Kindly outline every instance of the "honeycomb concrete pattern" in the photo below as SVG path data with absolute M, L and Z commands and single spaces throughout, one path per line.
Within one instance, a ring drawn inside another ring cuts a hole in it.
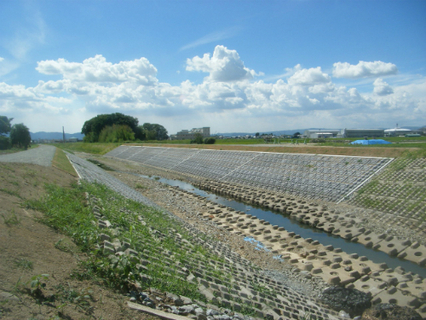
M 349 254 L 331 246 L 324 246 L 317 241 L 303 238 L 293 232 L 289 232 L 282 227 L 275 226 L 265 221 L 244 212 L 237 211 L 204 199 L 205 205 L 204 217 L 214 222 L 218 225 L 227 230 L 245 237 L 250 237 L 262 243 L 265 248 L 273 253 L 278 258 L 291 264 L 302 272 L 313 277 L 320 277 L 331 285 L 338 285 L 371 293 L 373 304 L 382 303 L 394 303 L 400 306 L 405 306 L 415 309 L 422 317 L 426 316 L 424 308 L 426 301 L 426 280 L 419 276 L 405 271 L 401 268 L 389 269 L 385 263 L 377 264 L 355 253 Z M 176 193 L 185 194 L 186 197 L 200 197 L 183 190 L 175 189 Z M 379 243 L 386 240 L 384 237 L 377 237 Z
M 209 180 L 195 184 L 198 188 L 236 199 L 282 213 L 303 223 L 316 228 L 341 237 L 347 240 L 365 245 L 367 247 L 384 252 L 391 256 L 396 256 L 402 259 L 411 261 L 421 266 L 426 266 L 426 246 L 416 242 L 412 242 L 408 240 L 399 239 L 385 233 L 379 234 L 372 230 L 368 229 L 368 222 L 350 214 L 343 215 L 333 209 L 328 209 L 327 206 L 321 206 L 315 203 L 310 203 L 305 200 L 285 197 L 278 193 L 270 192 L 252 188 L 226 184 Z M 367 225 L 367 227 L 360 227 L 360 225 Z
M 359 257 L 356 253 L 349 254 L 331 246 L 323 246 L 317 241 L 302 238 L 293 232 L 289 232 L 282 227 L 272 226 L 267 222 L 242 212 L 206 201 L 204 217 L 211 220 L 224 229 L 242 236 L 248 236 L 262 242 L 273 254 L 282 259 L 283 263 L 289 263 L 310 277 L 320 277 L 331 285 L 339 285 L 358 289 L 372 294 L 374 303 L 387 302 L 395 302 L 399 305 L 413 308 L 424 317 L 426 316 L 426 283 L 421 277 L 402 270 L 391 270 L 384 264 L 375 264 L 363 256 Z M 376 234 L 370 230 L 358 227 L 359 219 L 351 215 L 344 216 L 323 206 L 300 199 L 285 197 L 273 191 L 267 192 L 261 189 L 246 187 L 210 180 L 200 183 L 198 187 L 208 189 L 214 192 L 279 211 L 288 214 L 302 222 L 318 227 L 353 241 L 362 242 L 368 246 L 385 249 L 390 254 L 402 256 L 405 251 L 405 256 L 411 256 L 412 260 L 421 265 L 426 262 L 419 253 L 424 254 L 426 250 L 418 243 L 401 242 L 384 234 Z M 186 197 L 200 197 L 178 189 L 174 187 L 175 192 L 186 193 Z M 180 163 L 185 162 L 186 155 L 182 151 Z M 397 252 L 391 252 L 393 247 Z M 121 151 L 128 149 L 124 147 Z
M 426 231 L 426 159 L 407 159 L 401 158 L 394 161 L 388 166 L 376 177 L 352 195 L 348 202 L 357 206 L 374 209 L 372 213 L 372 218 L 382 218 L 382 221 L 391 225 L 396 225 Z
M 299 319 L 309 314 L 309 319 L 339 319 L 338 314 L 334 311 L 325 308 L 272 278 L 257 268 L 249 261 L 230 250 L 228 246 L 215 240 L 206 240 L 198 230 L 170 213 L 161 209 L 164 213 L 169 215 L 184 227 L 193 238 L 193 242 L 187 241 L 171 230 L 167 237 L 174 236 L 173 240 L 178 243 L 189 252 L 196 254 L 195 245 L 201 245 L 211 252 L 224 259 L 220 261 L 212 258 L 207 260 L 194 257 L 187 260 L 181 271 L 179 276 L 188 281 L 197 281 L 199 289 L 209 299 L 214 303 L 237 311 L 242 309 L 244 305 L 253 305 L 256 313 L 256 318 L 277 319 Z M 93 164 L 75 156 L 68 154 L 69 158 L 81 178 L 90 182 L 97 182 L 105 185 L 131 199 L 150 205 L 156 206 L 139 193 Z M 158 241 L 153 239 L 151 244 L 147 238 L 143 252 L 131 252 L 140 262 L 140 270 L 143 275 L 144 266 L 166 261 L 174 265 L 173 252 L 168 252 L 162 248 Z M 103 251 L 112 254 L 116 253 L 117 248 L 123 248 L 126 243 L 116 243 L 112 240 L 103 242 Z M 98 207 L 95 209 L 96 203 L 92 203 L 97 215 L 99 226 L 105 228 L 111 227 L 110 222 L 102 220 L 102 209 Z M 225 282 L 217 277 L 216 273 L 222 271 L 232 275 L 231 279 Z M 157 239 L 161 239 L 167 236 L 156 230 L 151 230 Z M 146 276 L 145 280 L 149 283 L 150 279 Z M 143 221 L 142 215 L 139 220 Z
M 311 226 L 386 253 L 418 264 L 422 266 L 426 266 L 426 246 L 420 244 L 394 238 L 385 234 L 378 234 L 359 225 L 365 222 L 354 216 L 343 217 L 338 213 L 305 201 L 282 196 L 280 188 L 273 188 L 268 191 L 264 191 L 267 187 L 263 182 L 269 170 L 283 173 L 285 168 L 292 172 L 294 166 L 298 168 L 301 172 L 322 166 L 327 161 L 340 163 L 344 170 L 337 175 L 336 180 L 341 181 L 340 175 L 349 174 L 347 168 L 357 167 L 356 172 L 360 171 L 359 167 L 365 165 L 369 174 L 380 169 L 379 164 L 383 167 L 389 163 L 389 159 L 375 158 L 343 157 L 330 157 L 318 155 L 272 154 L 268 153 L 187 149 L 183 148 L 164 148 L 121 146 L 106 154 L 107 156 L 134 161 L 137 157 L 139 163 L 151 165 L 160 168 L 207 178 L 206 182 L 196 185 L 200 188 L 283 213 Z M 303 181 L 299 176 L 297 187 L 302 187 L 312 182 L 312 174 L 304 173 Z M 250 174 L 256 173 L 256 177 L 246 181 L 237 179 L 245 169 Z M 356 187 L 363 178 L 348 177 L 348 181 L 356 181 L 352 188 Z M 291 189 L 285 192 L 301 196 L 306 199 L 305 194 L 297 194 L 297 190 Z M 322 176 L 325 171 L 336 172 L 324 166 L 317 176 Z M 314 198 L 321 198 L 321 191 L 327 191 L 322 189 L 317 189 Z M 170 166 L 171 160 L 175 154 L 175 166 Z M 379 219 L 384 220 L 386 216 L 382 215 Z M 306 159 L 311 159 L 309 165 Z M 377 163 L 372 168 L 371 163 Z M 374 214 L 368 218 L 374 219 Z M 341 194 L 335 198 L 341 198 Z
M 255 152 L 175 148 L 127 146 L 123 145 L 106 154 L 108 156 L 137 162 L 142 164 L 217 181 L 233 183 L 276 191 L 283 191 L 307 198 L 320 199 L 337 202 L 347 195 L 367 180 L 377 171 L 389 163 L 393 159 L 383 158 L 376 158 L 337 156 L 269 153 Z

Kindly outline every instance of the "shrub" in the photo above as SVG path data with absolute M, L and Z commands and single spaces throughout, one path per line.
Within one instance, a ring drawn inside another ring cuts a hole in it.
M 196 143 L 194 144 L 203 144 L 203 138 L 201 134 L 199 133 L 195 134 L 194 140 L 193 138 L 190 142 L 192 144 Z
M 0 136 L 0 150 L 4 150 L 12 148 L 11 147 L 11 143 L 9 138 L 4 136 Z
M 102 129 L 99 136 L 99 142 L 119 142 L 124 141 L 135 140 L 135 135 L 133 131 L 129 126 L 125 125 L 115 125 L 111 126 L 108 126 Z
M 213 138 L 205 138 L 204 140 L 204 144 L 215 144 L 215 141 L 217 141 Z

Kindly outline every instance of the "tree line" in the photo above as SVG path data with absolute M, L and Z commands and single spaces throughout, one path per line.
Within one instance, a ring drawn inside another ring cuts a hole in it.
M 141 140 L 165 140 L 169 138 L 167 131 L 162 125 L 157 124 L 145 123 L 140 126 L 137 118 L 118 113 L 111 114 L 101 114 L 85 122 L 80 133 L 85 134 L 83 142 L 115 142 Z
M 29 130 L 23 123 L 11 125 L 13 118 L 9 118 L 5 116 L 0 116 L 0 150 L 5 150 L 14 147 L 22 148 L 27 149 L 31 144 L 31 138 Z

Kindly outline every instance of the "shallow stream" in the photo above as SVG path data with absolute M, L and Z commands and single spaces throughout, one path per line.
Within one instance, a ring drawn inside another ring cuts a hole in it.
M 231 199 L 226 198 L 219 195 L 201 190 L 189 183 L 178 180 L 167 179 L 163 177 L 138 175 L 140 177 L 152 179 L 171 186 L 176 186 L 183 190 L 205 197 L 207 200 L 241 211 L 269 222 L 273 225 L 277 225 L 284 228 L 289 232 L 294 232 L 304 238 L 310 238 L 314 240 L 318 240 L 323 246 L 331 245 L 335 248 L 341 248 L 344 252 L 351 253 L 356 253 L 360 256 L 365 256 L 370 260 L 379 264 L 385 262 L 389 268 L 395 269 L 398 265 L 406 271 L 410 271 L 423 277 L 426 278 L 426 269 L 410 261 L 404 260 L 390 256 L 383 252 L 368 248 L 361 244 L 349 241 L 342 238 L 312 227 L 280 214 L 272 211 L 254 207 L 245 203 Z

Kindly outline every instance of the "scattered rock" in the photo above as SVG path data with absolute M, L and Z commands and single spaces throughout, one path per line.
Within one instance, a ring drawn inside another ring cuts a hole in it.
M 337 311 L 341 311 L 342 310 L 348 313 L 352 317 L 357 316 L 362 314 L 364 310 L 365 310 L 371 306 L 371 295 L 360 291 L 356 289 L 351 289 L 340 287 L 329 287 L 323 291 L 319 299 L 325 304 L 331 308 Z
M 408 307 L 403 307 L 392 304 L 378 304 L 372 308 L 365 311 L 362 316 L 361 320 L 385 320 L 383 319 L 390 320 L 422 320 L 422 317 L 414 310 Z

